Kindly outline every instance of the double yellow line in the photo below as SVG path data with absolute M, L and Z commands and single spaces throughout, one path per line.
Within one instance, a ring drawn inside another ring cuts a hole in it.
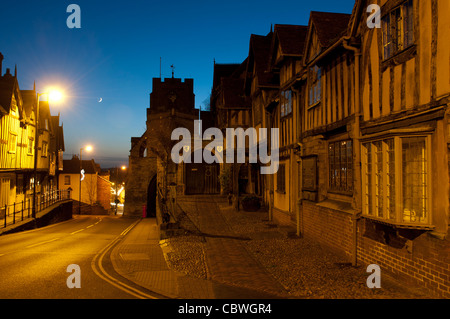
M 95 274 L 107 282 L 119 289 L 137 298 L 142 299 L 158 299 L 158 298 L 126 284 L 108 274 L 104 268 L 102 264 L 104 256 L 108 253 L 108 251 L 114 247 L 140 220 L 138 220 L 124 230 L 121 234 L 99 252 L 93 259 L 91 263 L 91 266 Z

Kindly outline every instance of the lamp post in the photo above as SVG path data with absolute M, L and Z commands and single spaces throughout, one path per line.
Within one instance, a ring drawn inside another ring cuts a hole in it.
M 115 192 L 115 215 L 117 215 L 117 208 L 119 200 L 118 201 L 117 187 L 119 180 L 119 169 L 120 168 L 116 167 L 116 175 Z M 121 170 L 126 170 L 126 166 L 122 165 L 124 166 L 121 166 Z
M 32 214 L 32 218 L 36 218 L 36 196 L 37 174 L 38 155 L 39 139 L 39 126 L 40 104 L 40 97 L 43 95 L 48 95 L 48 100 L 56 101 L 60 101 L 63 97 L 61 92 L 52 90 L 52 91 L 41 93 L 37 93 L 37 101 L 35 117 L 35 134 L 34 157 L 34 166 L 33 198 Z
M 81 199 L 82 183 L 81 183 L 84 178 L 82 176 L 82 169 L 83 171 L 82 164 L 82 151 L 85 150 L 88 152 L 92 151 L 92 146 L 87 146 L 84 148 L 80 148 L 80 174 L 79 191 L 79 207 L 78 211 L 80 216 L 81 214 Z

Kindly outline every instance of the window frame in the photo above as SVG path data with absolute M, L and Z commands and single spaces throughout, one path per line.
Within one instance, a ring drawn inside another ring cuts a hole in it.
M 64 178 L 64 185 L 67 186 L 67 185 L 70 186 L 71 184 L 71 176 L 69 175 L 65 175 Z M 68 184 L 67 182 L 68 180 Z
M 17 144 L 18 134 L 17 134 L 14 132 L 9 132 L 8 147 L 8 153 L 11 154 L 16 154 L 17 150 Z M 14 140 L 14 144 L 13 142 Z
M 308 107 L 309 109 L 314 107 L 319 104 L 322 100 L 322 68 L 315 64 L 315 65 L 309 68 L 308 85 Z
M 27 155 L 28 155 L 32 156 L 34 153 L 34 139 L 29 137 L 28 138 L 27 151 Z M 31 147 L 31 152 L 30 150 Z
M 42 141 L 42 144 L 41 157 L 48 157 L 48 151 L 49 143 L 46 141 Z
M 392 9 L 382 17 L 383 61 L 388 60 L 400 53 L 406 50 L 415 44 L 416 41 L 414 33 L 415 29 L 414 18 L 414 0 L 405 0 L 404 2 Z M 400 17 L 402 22 L 398 25 L 399 19 Z
M 342 139 L 344 140 L 329 141 L 327 150 L 328 168 L 328 192 L 334 193 L 338 193 L 348 195 L 352 195 L 354 191 L 354 174 L 353 155 L 354 147 L 352 139 Z M 339 177 L 335 177 L 340 180 L 338 188 L 337 183 L 338 182 L 332 183 L 332 170 L 334 171 L 337 169 L 332 169 L 332 167 L 337 167 L 338 171 L 342 173 L 343 166 L 341 150 L 342 143 L 345 143 L 346 147 L 346 153 L 345 157 L 346 161 L 345 165 L 346 173 L 346 178 L 345 187 L 342 187 L 342 177 L 339 173 Z M 338 164 L 336 161 L 331 162 L 331 158 L 330 149 L 333 145 L 334 153 L 334 159 L 336 159 L 336 144 L 339 148 L 339 160 Z M 351 171 L 351 180 L 348 179 L 348 174 L 349 168 Z M 350 153 L 350 157 L 348 154 L 348 145 L 350 145 L 351 150 Z
M 402 228 L 429 229 L 434 228 L 433 224 L 432 195 L 432 172 L 431 135 L 427 134 L 418 134 L 416 135 L 402 135 L 386 136 L 374 139 L 361 141 L 361 175 L 362 215 L 366 218 L 375 220 Z M 409 138 L 423 138 L 425 142 L 424 161 L 426 164 L 425 172 L 426 178 L 425 183 L 426 195 L 426 220 L 422 222 L 418 221 L 404 221 L 405 210 L 404 203 L 404 184 L 403 141 Z M 373 145 L 381 142 L 382 152 L 381 158 L 382 171 L 381 169 L 382 178 L 377 181 L 382 184 L 377 188 L 376 166 L 380 166 L 379 161 L 375 163 L 372 159 L 370 167 L 368 161 L 369 151 L 366 145 L 371 144 L 370 156 L 374 158 L 375 152 Z M 391 163 L 387 160 L 389 151 L 387 143 L 388 140 L 393 140 L 393 179 L 389 180 L 390 171 L 388 174 Z M 382 216 L 378 215 L 377 202 L 377 196 L 382 196 Z M 394 202 L 392 207 L 389 196 L 393 191 L 389 189 L 390 183 L 394 183 Z M 389 215 L 388 207 L 394 208 L 393 214 Z M 373 207 L 371 214 L 369 205 Z
M 280 163 L 279 166 L 279 168 L 277 174 L 277 192 L 279 193 L 286 194 L 286 166 L 284 163 Z
M 282 118 L 290 116 L 293 112 L 293 94 L 292 90 L 288 89 L 286 90 L 282 90 L 280 94 L 281 98 L 280 99 L 280 114 L 281 118 Z

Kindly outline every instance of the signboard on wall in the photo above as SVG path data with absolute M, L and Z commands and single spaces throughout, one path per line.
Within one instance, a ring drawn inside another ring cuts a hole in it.
M 316 192 L 317 190 L 317 155 L 312 155 L 314 156 L 310 156 L 302 157 L 302 189 L 303 191 L 307 191 Z

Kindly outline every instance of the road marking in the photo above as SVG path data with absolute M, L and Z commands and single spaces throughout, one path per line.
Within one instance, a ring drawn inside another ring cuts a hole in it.
M 73 235 L 80 232 L 85 230 L 86 229 L 81 229 L 79 230 L 71 233 L 69 234 Z
M 98 276 L 112 285 L 123 291 L 140 299 L 158 299 L 157 297 L 153 296 L 128 285 L 113 277 L 106 272 L 102 265 L 102 261 L 107 252 L 122 239 L 122 234 L 126 233 L 141 220 L 138 220 L 126 229 L 117 237 L 109 244 L 104 248 L 95 256 L 91 262 L 91 266 L 93 270 L 96 274 Z
M 92 225 L 90 225 L 86 227 L 86 229 L 94 226 L 94 224 Z
M 124 236 L 140 221 L 140 220 L 138 220 L 135 222 L 127 228 L 119 235 Z
M 123 291 L 140 299 L 159 299 L 154 296 L 145 293 L 122 282 L 108 274 L 105 270 L 102 265 L 102 261 L 104 256 L 110 248 L 116 244 L 122 237 L 118 237 L 108 245 L 97 254 L 91 262 L 91 266 L 93 270 L 98 276 L 112 285 Z
M 36 246 L 41 245 L 55 241 L 61 238 L 55 238 L 47 241 L 41 242 L 27 246 L 25 247 L 27 248 L 31 248 Z

